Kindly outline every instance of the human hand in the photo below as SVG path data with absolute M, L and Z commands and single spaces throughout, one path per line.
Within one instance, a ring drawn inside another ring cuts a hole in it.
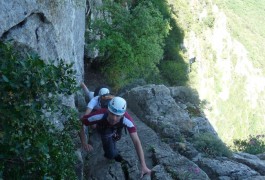
M 140 178 L 142 178 L 146 175 L 150 175 L 149 176 L 151 175 L 151 170 L 149 168 L 145 167 L 143 169 L 142 167 L 141 176 Z
M 92 145 L 85 143 L 81 146 L 83 146 L 84 150 L 88 151 L 92 151 L 93 149 Z

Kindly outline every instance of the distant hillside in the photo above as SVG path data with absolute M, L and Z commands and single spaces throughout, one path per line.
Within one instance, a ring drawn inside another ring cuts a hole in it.
M 249 57 L 256 68 L 262 69 L 264 75 L 265 69 L 265 63 L 264 58 L 265 54 L 264 50 L 265 44 L 265 26 L 264 22 L 265 8 L 265 1 L 259 0 L 260 1 L 243 0 L 245 1 L 235 0 L 231 1 L 227 0 L 215 0 L 219 7 L 223 9 L 228 19 L 228 27 L 234 38 L 238 39 L 242 43 L 249 53 Z
M 234 0 L 236 1 L 207 1 L 194 1 L 187 2 L 181 1 L 179 2 L 169 1 L 174 10 L 175 16 L 179 25 L 185 30 L 185 36 L 183 44 L 187 63 L 189 58 L 196 57 L 196 62 L 191 65 L 191 71 L 189 74 L 189 85 L 197 90 L 204 105 L 204 111 L 221 138 L 227 143 L 231 143 L 233 139 L 244 138 L 250 135 L 264 134 L 265 130 L 264 123 L 265 118 L 264 114 L 265 96 L 264 58 L 265 27 L 262 22 L 262 18 L 265 14 L 265 2 L 257 1 L 253 2 L 249 0 L 245 1 Z

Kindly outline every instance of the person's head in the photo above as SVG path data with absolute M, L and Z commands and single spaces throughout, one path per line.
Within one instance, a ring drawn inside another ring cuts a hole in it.
M 108 88 L 101 88 L 98 95 L 101 96 L 109 94 L 110 92 Z
M 113 125 L 119 122 L 119 121 L 125 113 L 126 112 L 127 104 L 125 100 L 123 98 L 119 97 L 115 97 L 109 102 L 108 107 L 109 115 L 108 117 L 109 123 Z

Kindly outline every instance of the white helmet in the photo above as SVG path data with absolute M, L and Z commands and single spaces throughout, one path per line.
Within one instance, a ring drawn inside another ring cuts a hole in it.
M 101 96 L 105 95 L 110 93 L 109 89 L 105 88 L 101 88 L 98 95 Z
M 108 106 L 108 110 L 112 113 L 119 116 L 123 115 L 125 113 L 127 105 L 126 101 L 123 98 L 119 97 L 115 97 L 109 102 Z

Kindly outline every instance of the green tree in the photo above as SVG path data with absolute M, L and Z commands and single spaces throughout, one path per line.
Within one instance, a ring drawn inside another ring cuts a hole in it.
M 184 63 L 180 61 L 164 61 L 160 63 L 161 74 L 166 81 L 171 85 L 177 85 L 181 86 L 186 85 L 186 83 L 188 80 L 187 71 L 188 69 L 187 64 Z
M 26 58 L 15 52 L 11 46 L 0 42 L 0 96 L 1 100 L 0 107 L 0 163 L 0 179 L 47 179 L 51 178 L 58 179 L 75 179 L 74 166 L 75 161 L 74 150 L 74 145 L 70 134 L 75 128 L 77 124 L 76 116 L 76 112 L 68 107 L 63 106 L 58 96 L 65 96 L 73 94 L 76 90 L 74 75 L 71 64 L 64 64 L 63 61 L 59 61 L 58 65 L 46 64 L 37 56 L 32 56 L 28 55 Z M 65 120 L 64 129 L 59 129 L 56 121 L 51 120 L 56 118 L 58 114 L 61 114 L 62 119 Z
M 233 142 L 233 148 L 237 151 L 241 151 L 252 154 L 260 154 L 265 152 L 265 135 L 259 135 L 255 136 L 250 136 L 246 139 L 235 139 Z
M 94 22 L 91 27 L 92 27 L 93 31 L 100 35 L 100 39 L 92 43 L 92 47 L 98 48 L 101 54 L 104 65 L 102 69 L 108 79 L 116 89 L 138 78 L 143 78 L 148 81 L 152 81 L 154 77 L 158 77 L 159 73 L 157 66 L 163 56 L 164 39 L 168 33 L 169 29 L 169 25 L 167 21 L 163 19 L 163 17 L 157 8 L 155 8 L 151 2 L 142 2 L 129 10 L 118 3 L 113 2 L 108 4 L 102 9 L 104 16 L 102 19 Z
M 194 145 L 194 146 L 198 151 L 202 152 L 207 155 L 211 157 L 221 156 L 230 157 L 232 156 L 232 153 L 230 149 L 217 137 L 210 133 L 206 132 L 207 133 L 200 133 L 193 137 L 192 141 Z

